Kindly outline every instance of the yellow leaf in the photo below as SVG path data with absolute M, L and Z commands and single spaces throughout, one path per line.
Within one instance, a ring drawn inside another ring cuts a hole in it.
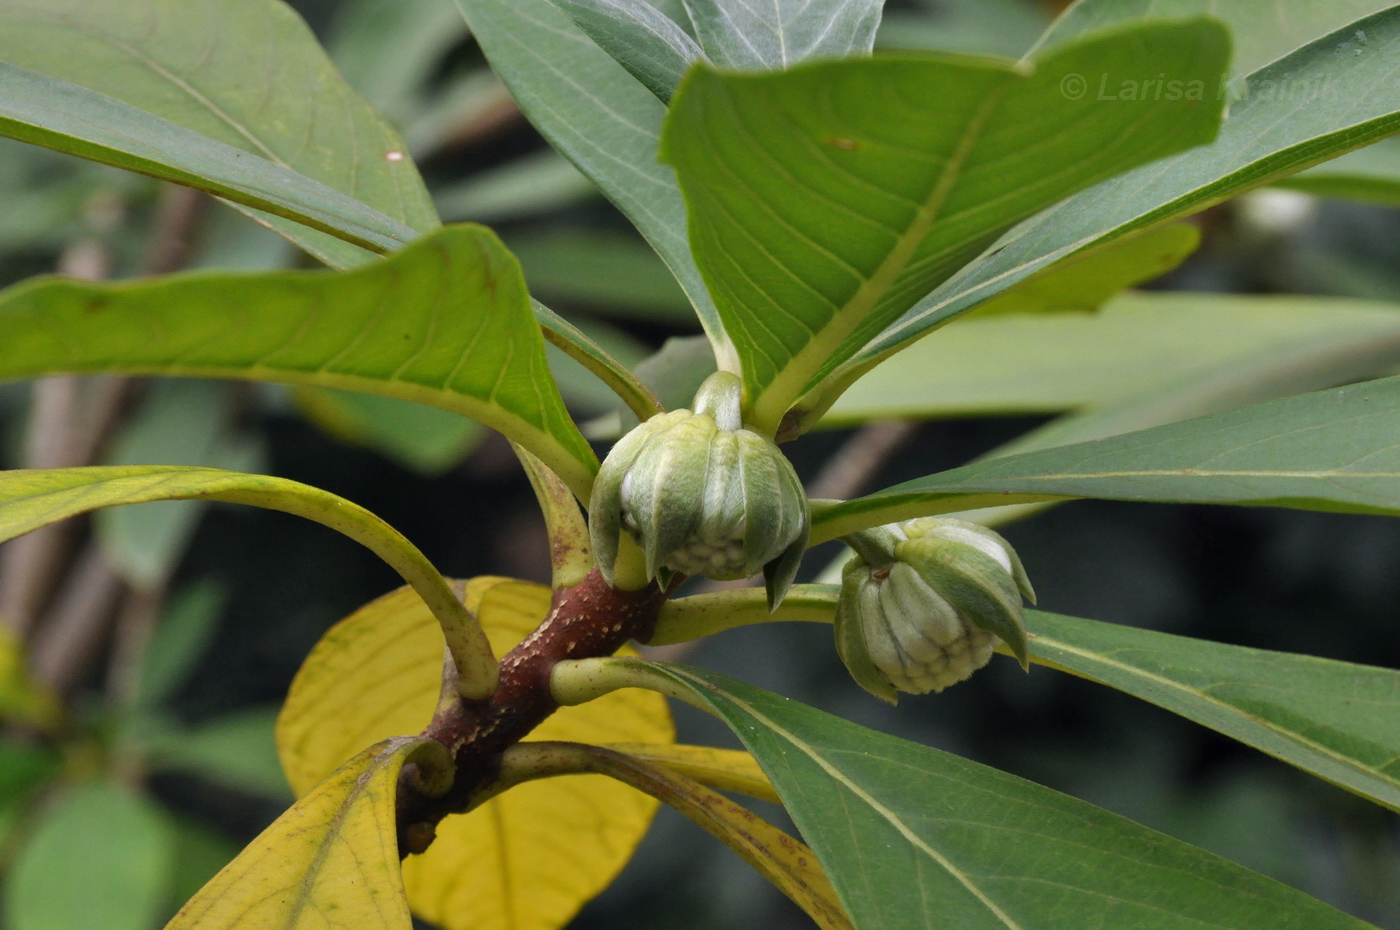
M 743 794 L 776 804 L 782 804 L 781 799 L 751 754 L 745 751 L 692 745 L 619 744 L 608 744 L 605 748 L 663 767 L 708 787 Z
M 605 887 L 630 857 L 653 817 L 656 801 L 601 775 L 580 775 L 523 784 L 466 815 L 446 818 L 428 852 L 404 862 L 404 877 L 415 915 L 451 930 L 550 930 L 564 925 L 582 905 Z M 370 603 L 328 631 L 298 673 L 278 723 L 278 745 L 289 782 L 298 793 L 365 746 L 394 734 L 420 732 L 430 720 L 439 696 L 444 643 L 436 623 L 411 590 L 402 589 Z M 532 733 L 529 739 L 605 743 L 672 743 L 675 735 L 665 700 L 653 692 L 628 689 L 579 707 L 563 708 Z M 549 588 L 492 576 L 454 583 L 469 611 L 478 616 L 497 655 L 503 655 L 534 629 L 549 610 Z
M 411 922 L 400 869 L 395 826 L 395 802 L 401 766 L 422 750 L 439 745 L 411 738 L 384 741 L 357 755 L 289 809 L 190 900 L 167 926 L 166 930 L 256 930 L 273 927 L 285 930 L 322 930 L 329 927 L 411 930 Z

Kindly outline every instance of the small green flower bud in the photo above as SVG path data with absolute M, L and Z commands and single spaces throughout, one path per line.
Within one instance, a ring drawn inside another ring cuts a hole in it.
M 873 694 L 893 704 L 899 691 L 918 694 L 939 691 L 970 676 L 989 661 L 998 638 L 1005 641 L 1024 667 L 1028 667 L 1027 636 L 1023 622 L 1022 596 L 1034 603 L 1034 593 L 1018 556 L 1002 536 L 980 525 L 953 518 L 924 518 L 853 534 L 845 539 L 858 554 L 846 564 L 835 624 L 837 650 L 856 681 Z
M 720 371 L 706 380 L 695 397 L 694 411 L 682 409 L 652 417 L 618 442 L 602 464 L 590 503 L 590 535 L 599 569 L 611 583 L 621 531 L 626 530 L 644 551 L 648 578 L 670 571 L 724 580 L 743 579 L 763 569 L 768 583 L 770 606 L 776 607 L 794 577 L 809 535 L 809 507 L 804 490 L 792 466 L 771 440 L 742 426 L 740 408 L 741 382 L 735 375 Z

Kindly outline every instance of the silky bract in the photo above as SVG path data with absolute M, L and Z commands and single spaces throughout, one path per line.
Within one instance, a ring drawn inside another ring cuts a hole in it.
M 845 565 L 836 622 L 836 644 L 841 657 L 858 683 L 880 698 L 893 702 L 900 691 L 919 694 L 940 690 L 965 679 L 988 662 L 1000 638 L 1025 666 L 1028 657 L 1021 599 L 1035 596 L 1017 555 L 1001 536 L 979 525 L 952 518 L 925 518 L 852 535 L 848 540 L 858 554 Z
M 590 535 L 599 569 L 611 583 L 621 532 L 626 531 L 644 551 L 648 578 L 674 572 L 723 580 L 741 579 L 763 571 L 767 577 L 770 603 L 775 607 L 792 581 L 809 533 L 810 515 L 805 492 L 791 464 L 771 440 L 742 426 L 739 409 L 740 381 L 723 371 L 708 379 L 697 394 L 694 411 L 682 409 L 654 416 L 619 441 L 603 463 L 590 502 Z

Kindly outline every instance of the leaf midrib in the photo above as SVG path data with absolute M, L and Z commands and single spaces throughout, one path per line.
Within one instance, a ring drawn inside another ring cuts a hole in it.
M 913 847 L 923 852 L 957 881 L 999 920 L 1009 930 L 1026 930 L 1007 914 L 963 872 L 915 833 L 897 814 L 876 800 L 817 752 L 811 746 L 740 698 L 726 691 L 724 697 L 767 726 L 770 731 L 786 740 L 826 772 L 830 777 L 877 813 L 899 832 Z M 667 670 L 672 674 L 688 680 L 700 696 L 714 687 L 708 683 L 689 675 L 674 666 Z

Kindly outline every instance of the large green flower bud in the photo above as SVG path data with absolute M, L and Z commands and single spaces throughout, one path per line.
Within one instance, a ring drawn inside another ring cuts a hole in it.
M 1000 535 L 980 525 L 953 518 L 924 518 L 854 534 L 846 539 L 858 554 L 845 565 L 835 628 L 837 649 L 856 681 L 873 694 L 893 703 L 899 691 L 918 694 L 939 691 L 970 676 L 989 661 L 998 638 L 1007 644 L 1025 668 L 1028 664 L 1027 637 L 1023 621 L 1022 596 L 1034 602 L 1034 591 L 1014 550 Z
M 809 507 L 804 490 L 792 466 L 771 440 L 742 426 L 740 406 L 742 384 L 735 375 L 720 371 L 706 380 L 695 397 L 694 411 L 681 409 L 652 417 L 618 442 L 607 457 L 596 480 L 590 504 L 590 536 L 600 571 L 611 584 L 621 531 L 627 531 L 644 551 L 648 578 L 672 571 L 722 580 L 742 579 L 763 570 L 767 579 L 770 605 L 775 607 L 793 580 L 809 534 Z

